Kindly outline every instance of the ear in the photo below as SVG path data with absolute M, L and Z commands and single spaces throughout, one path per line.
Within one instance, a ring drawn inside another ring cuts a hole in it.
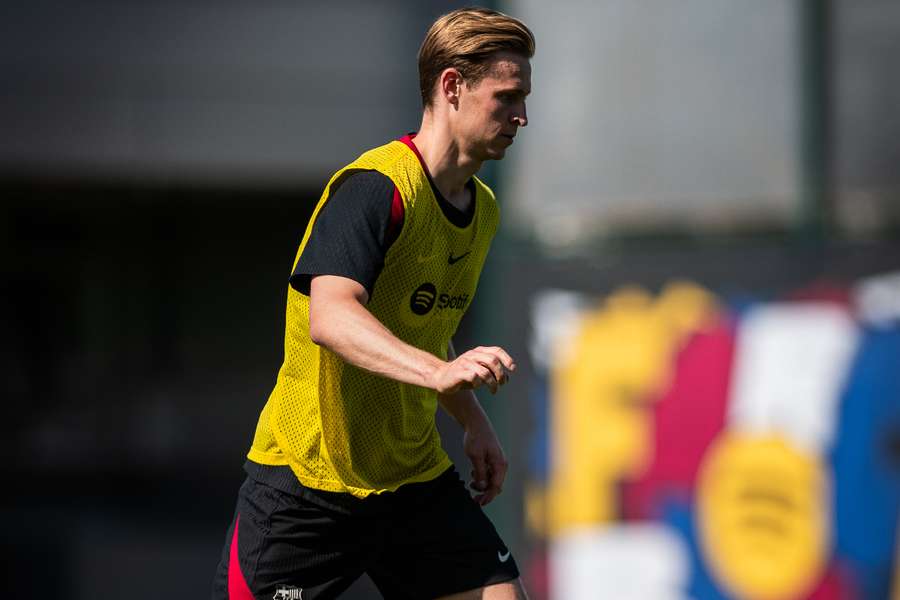
M 446 101 L 453 106 L 458 108 L 460 90 L 463 84 L 463 79 L 459 71 L 455 68 L 450 67 L 441 72 L 439 80 L 439 92 Z

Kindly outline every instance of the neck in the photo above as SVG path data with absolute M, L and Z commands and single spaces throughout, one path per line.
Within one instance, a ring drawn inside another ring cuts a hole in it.
M 446 119 L 440 119 L 430 110 L 426 110 L 423 116 L 421 126 L 415 138 L 415 143 L 436 185 L 443 196 L 448 199 L 456 197 L 462 193 L 468 180 L 480 169 L 482 163 L 467 155 L 453 136 Z

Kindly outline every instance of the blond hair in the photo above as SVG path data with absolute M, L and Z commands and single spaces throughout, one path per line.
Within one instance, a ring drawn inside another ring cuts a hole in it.
M 533 34 L 521 21 L 500 12 L 480 7 L 470 7 L 456 10 L 442 16 L 435 21 L 427 33 L 418 53 L 419 78 L 423 105 L 426 109 L 432 105 L 435 85 L 443 69 L 456 68 L 469 87 L 474 86 L 483 79 L 490 69 L 490 57 L 497 52 L 510 52 L 529 59 L 534 55 L 535 43 Z

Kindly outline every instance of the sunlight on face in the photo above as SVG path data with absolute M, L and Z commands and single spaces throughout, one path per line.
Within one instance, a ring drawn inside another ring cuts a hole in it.
M 464 85 L 464 93 L 460 94 L 457 127 L 461 149 L 477 160 L 502 159 L 507 147 L 511 146 L 519 127 L 527 126 L 525 100 L 531 89 L 531 68 L 529 60 L 519 55 L 503 52 L 494 57 L 488 74 L 480 81 L 472 86 Z

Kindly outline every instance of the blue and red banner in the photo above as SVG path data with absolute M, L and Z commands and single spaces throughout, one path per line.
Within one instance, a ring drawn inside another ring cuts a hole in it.
M 655 296 L 636 288 L 623 288 L 596 303 L 578 294 L 549 290 L 534 302 L 532 356 L 537 367 L 533 404 L 543 425 L 535 432 L 526 513 L 531 534 L 547 543 L 526 569 L 538 596 L 571 600 L 583 598 L 805 600 L 887 599 L 898 593 L 897 527 L 900 499 L 900 288 L 896 275 L 837 290 L 806 290 L 778 300 L 731 303 L 694 284 L 674 283 Z

